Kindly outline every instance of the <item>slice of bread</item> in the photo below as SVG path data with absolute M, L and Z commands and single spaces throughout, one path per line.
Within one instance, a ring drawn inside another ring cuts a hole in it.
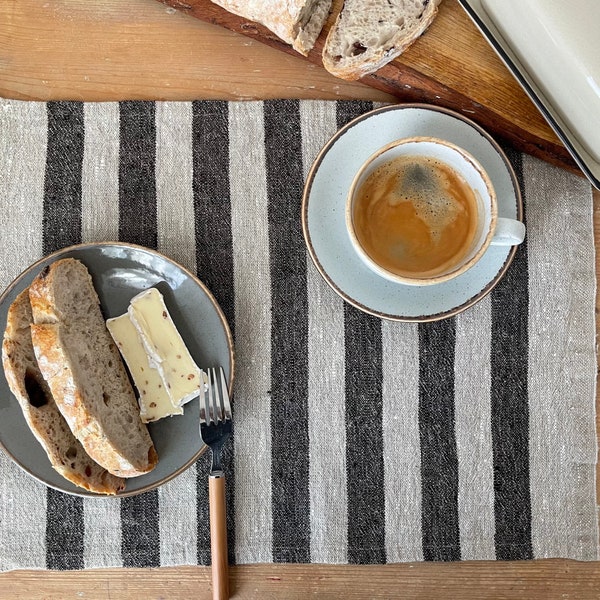
M 119 353 L 106 327 L 90 274 L 84 264 L 77 260 L 69 258 L 57 261 L 44 269 L 32 282 L 29 291 L 34 323 L 31 327 L 33 345 L 40 370 L 49 385 L 57 405 L 75 436 L 94 460 L 113 474 L 123 477 L 137 476 L 151 471 L 157 463 L 157 455 L 146 426 L 141 421 L 137 400 Z
M 401 54 L 424 32 L 434 19 L 441 0 L 345 0 L 343 7 L 326 39 L 322 54 L 324 67 L 335 76 L 348 80 L 355 80 L 377 70 Z
M 312 48 L 324 25 L 330 11 L 332 0 L 211 0 L 230 12 L 261 24 L 269 29 L 285 42 L 292 45 L 294 49 L 306 56 Z
M 27 289 L 18 295 L 8 310 L 7 323 L 2 346 L 2 360 L 7 381 L 10 388 L 20 405 L 26 421 L 34 435 L 46 452 L 53 468 L 64 477 L 76 485 L 92 492 L 103 494 L 116 494 L 125 488 L 125 480 L 110 473 L 91 459 L 74 436 L 56 405 L 53 396 L 38 367 L 33 348 L 30 329 L 32 313 Z

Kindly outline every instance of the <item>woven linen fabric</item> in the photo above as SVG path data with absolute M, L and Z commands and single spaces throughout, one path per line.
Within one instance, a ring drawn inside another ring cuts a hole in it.
M 126 103 L 0 102 L 0 286 L 3 290 L 28 265 L 45 254 L 78 242 L 120 240 L 155 248 L 199 275 L 220 302 L 234 334 L 236 354 L 234 433 L 226 452 L 230 560 L 239 563 L 270 562 L 368 563 L 559 557 L 597 560 L 595 386 L 595 281 L 591 186 L 583 179 L 526 155 L 508 151 L 523 190 L 528 234 L 502 282 L 479 303 L 455 317 L 428 324 L 382 321 L 345 304 L 324 282 L 307 256 L 299 221 L 303 181 L 318 151 L 340 126 L 373 107 L 364 101 L 272 101 L 260 102 Z M 156 490 L 128 498 L 80 498 L 49 489 L 20 470 L 5 453 L 0 451 L 0 568 L 76 569 L 114 566 L 147 567 L 210 563 L 207 489 L 208 453 L 183 474 Z

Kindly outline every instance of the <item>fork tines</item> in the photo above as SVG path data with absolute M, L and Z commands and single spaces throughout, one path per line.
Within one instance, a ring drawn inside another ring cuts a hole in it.
M 204 402 L 200 402 L 200 417 L 201 423 L 209 425 L 213 423 L 215 424 L 232 419 L 230 400 L 224 373 L 223 369 L 219 366 L 220 378 L 217 374 L 217 369 L 213 368 L 206 369 L 207 380 L 204 393 Z

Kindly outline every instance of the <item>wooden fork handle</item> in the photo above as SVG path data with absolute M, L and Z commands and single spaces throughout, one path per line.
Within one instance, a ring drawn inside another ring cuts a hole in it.
M 225 475 L 221 472 L 213 472 L 209 477 L 209 503 L 211 546 L 213 600 L 229 600 L 228 561 L 226 517 L 225 484 Z

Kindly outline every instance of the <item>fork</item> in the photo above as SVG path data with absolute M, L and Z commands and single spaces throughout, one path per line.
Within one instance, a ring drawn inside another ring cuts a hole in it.
M 232 424 L 231 406 L 223 369 L 219 368 L 220 379 L 217 375 L 217 369 L 212 368 L 207 369 L 208 383 L 204 393 L 200 395 L 200 434 L 204 443 L 210 447 L 212 456 L 212 463 L 209 478 L 209 515 L 210 521 L 213 600 L 225 600 L 229 598 L 228 565 L 225 488 L 225 477 L 221 464 L 221 451 L 231 432 Z

